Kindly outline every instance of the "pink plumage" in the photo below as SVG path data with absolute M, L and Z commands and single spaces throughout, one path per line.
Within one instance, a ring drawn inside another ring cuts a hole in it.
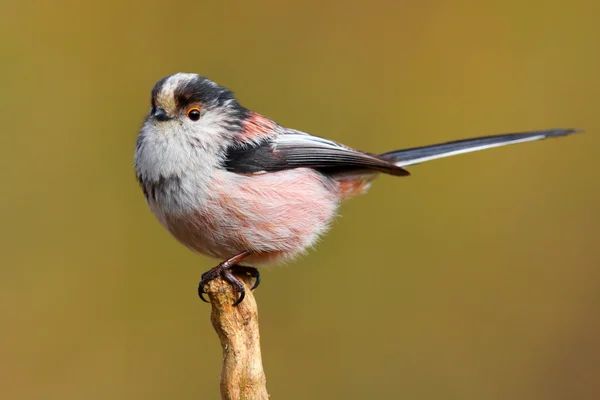
M 215 173 L 208 185 L 209 194 L 203 203 L 188 215 L 166 215 L 166 227 L 182 243 L 193 250 L 212 257 L 227 259 L 246 250 L 250 250 L 253 254 L 243 260 L 252 265 L 259 265 L 289 259 L 315 244 L 318 237 L 325 232 L 335 215 L 340 198 L 340 186 L 338 182 L 324 177 L 313 170 L 305 168 L 248 176 L 237 176 L 233 180 L 226 171 Z

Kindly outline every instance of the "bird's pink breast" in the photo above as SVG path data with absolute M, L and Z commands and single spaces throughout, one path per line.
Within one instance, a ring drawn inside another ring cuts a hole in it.
M 210 182 L 206 198 L 193 214 L 184 216 L 165 215 L 166 226 L 176 238 L 191 249 L 210 256 L 225 259 L 246 250 L 252 250 L 255 254 L 244 260 L 251 264 L 262 264 L 292 257 L 314 244 L 320 235 L 326 231 L 335 214 L 341 196 L 339 183 L 310 169 L 302 168 L 271 173 L 244 176 L 222 171 L 218 172 Z

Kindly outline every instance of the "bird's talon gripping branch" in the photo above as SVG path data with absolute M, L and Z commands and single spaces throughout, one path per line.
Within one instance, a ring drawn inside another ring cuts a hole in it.
M 231 267 L 231 271 L 235 274 L 242 275 L 246 275 L 256 279 L 251 289 L 252 290 L 256 289 L 259 285 L 261 281 L 261 278 L 259 270 L 257 268 L 253 267 L 239 265 L 235 265 Z
M 201 290 L 199 287 L 198 292 L 199 296 L 202 301 L 208 303 L 210 302 L 204 297 L 204 293 L 202 288 Z
M 260 273 L 256 268 L 252 267 L 241 266 L 236 263 L 250 254 L 250 252 L 246 251 L 235 256 L 223 262 L 206 272 L 202 274 L 198 289 L 198 294 L 201 300 L 205 302 L 210 302 L 204 297 L 205 291 L 205 286 L 211 281 L 219 276 L 232 285 L 233 289 L 240 294 L 238 298 L 234 303 L 234 306 L 242 302 L 245 297 L 245 289 L 244 285 L 239 279 L 235 277 L 234 273 L 245 274 L 254 277 L 256 280 L 251 290 L 255 289 L 260 282 Z
M 233 274 L 230 269 L 223 270 L 222 276 L 227 282 L 231 284 L 235 291 L 239 293 L 239 298 L 235 301 L 233 305 L 235 306 L 242 302 L 245 297 L 245 288 L 243 283 L 237 278 Z

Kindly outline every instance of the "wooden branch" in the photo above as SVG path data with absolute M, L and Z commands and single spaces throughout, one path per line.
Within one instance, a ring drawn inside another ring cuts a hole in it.
M 236 276 L 244 283 L 246 291 L 246 297 L 238 306 L 232 306 L 238 295 L 234 292 L 230 284 L 219 278 L 214 279 L 206 285 L 205 289 L 210 299 L 212 307 L 211 320 L 222 346 L 223 358 L 220 387 L 222 400 L 265 400 L 269 398 L 266 387 L 266 378 L 263 370 L 261 354 L 257 304 L 250 288 L 253 282 L 253 278 L 245 276 Z

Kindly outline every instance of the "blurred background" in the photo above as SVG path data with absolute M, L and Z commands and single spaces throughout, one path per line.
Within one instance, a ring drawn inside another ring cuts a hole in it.
M 134 176 L 132 156 L 138 129 L 149 108 L 150 89 L 159 78 L 178 71 L 198 72 L 234 90 L 243 104 L 283 124 L 375 152 L 489 134 L 556 127 L 586 128 L 584 135 L 496 149 L 415 166 L 409 178 L 380 177 L 368 195 L 345 203 L 333 230 L 311 254 L 285 267 L 263 271 L 263 283 L 256 293 L 260 308 L 263 357 L 270 392 L 273 399 L 600 399 L 600 174 L 598 164 L 600 140 L 600 4 L 596 1 L 380 1 L 226 2 L 102 1 L 4 2 L 0 16 L 2 155 L 0 310 L 0 397 L 7 399 L 216 399 L 218 395 L 221 349 L 209 321 L 210 308 L 196 297 L 199 275 L 217 262 L 190 252 L 170 237 L 149 212 Z

